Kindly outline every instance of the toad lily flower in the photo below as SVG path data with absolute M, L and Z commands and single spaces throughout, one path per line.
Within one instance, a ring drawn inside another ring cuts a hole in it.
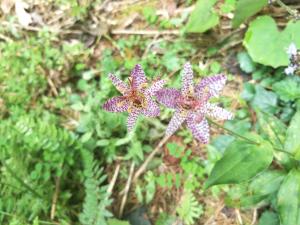
M 155 117 L 159 115 L 160 111 L 159 106 L 153 101 L 151 97 L 155 95 L 156 92 L 162 88 L 165 83 L 164 79 L 155 81 L 152 85 L 148 85 L 146 76 L 143 70 L 140 65 L 136 65 L 132 71 L 129 80 L 128 84 L 124 82 L 112 74 L 109 74 L 109 77 L 117 89 L 123 96 L 114 97 L 108 100 L 103 106 L 106 111 L 113 112 L 122 112 L 127 111 L 129 114 L 128 118 L 127 123 L 128 132 L 130 132 L 134 126 L 139 115 L 142 114 L 149 117 Z
M 286 52 L 287 52 L 288 56 L 289 56 L 290 62 L 289 66 L 286 69 L 285 67 L 285 72 L 288 76 L 289 75 L 295 74 L 300 67 L 300 53 L 295 44 L 296 43 L 291 43 L 288 48 Z
M 217 119 L 224 120 L 233 118 L 233 114 L 230 112 L 220 107 L 213 103 L 209 103 L 209 100 L 213 97 L 217 97 L 225 84 L 226 80 L 225 75 L 216 75 L 202 79 L 200 83 L 194 86 L 193 81 L 193 72 L 190 63 L 185 63 L 182 74 L 182 86 L 181 91 L 171 88 L 164 88 L 157 92 L 157 100 L 164 105 L 168 107 L 176 110 L 167 128 L 166 133 L 167 136 L 171 136 L 181 125 L 185 120 L 188 127 L 192 132 L 193 136 L 202 143 L 208 143 L 209 139 L 209 126 L 206 117 L 207 116 Z

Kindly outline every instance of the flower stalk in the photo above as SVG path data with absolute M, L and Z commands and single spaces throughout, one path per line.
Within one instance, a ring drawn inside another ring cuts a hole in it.
M 217 127 L 222 129 L 226 131 L 232 135 L 236 137 L 244 140 L 251 144 L 258 145 L 260 145 L 260 143 L 250 139 L 235 132 L 219 124 L 208 118 L 207 117 L 208 122 L 216 126 Z M 273 146 L 273 149 L 279 152 L 282 152 L 287 154 L 292 157 L 293 157 L 293 153 L 292 155 L 291 153 L 279 148 L 277 148 Z

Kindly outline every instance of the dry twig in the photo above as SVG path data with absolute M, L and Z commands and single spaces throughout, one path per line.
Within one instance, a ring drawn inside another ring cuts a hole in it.
M 115 35 L 144 35 L 149 36 L 172 35 L 180 35 L 180 31 L 178 30 L 161 30 L 163 31 L 157 30 L 133 30 L 119 29 L 116 29 L 111 31 L 111 33 Z
M 52 221 L 55 217 L 56 207 L 57 201 L 59 194 L 59 189 L 60 185 L 61 177 L 57 177 L 56 179 L 55 186 L 55 192 L 53 196 L 51 210 L 50 217 Z
M 108 193 L 111 194 L 117 179 L 120 169 L 120 164 L 116 164 L 118 165 L 116 166 L 114 174 L 112 180 L 111 180 L 107 190 Z
M 147 158 L 137 171 L 134 176 L 133 181 L 134 182 L 138 179 L 141 174 L 145 171 L 148 165 L 155 155 L 161 150 L 162 146 L 166 143 L 169 138 L 169 136 L 165 136 L 159 143 L 156 147 Z
M 121 218 L 123 214 L 124 208 L 127 200 L 128 194 L 130 187 L 133 174 L 135 165 L 133 161 L 130 168 L 130 171 L 129 175 L 125 188 L 125 192 L 123 196 L 119 212 L 119 217 Z

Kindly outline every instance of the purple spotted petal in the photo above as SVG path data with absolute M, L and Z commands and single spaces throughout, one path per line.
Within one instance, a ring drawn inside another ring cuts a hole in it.
M 118 97 L 114 97 L 105 102 L 103 106 L 103 109 L 110 112 L 122 112 L 127 111 L 129 104 L 128 100 L 121 96 L 116 96 Z
M 166 88 L 159 90 L 156 94 L 157 101 L 162 104 L 169 108 L 176 108 L 177 106 L 177 102 L 180 97 L 181 99 L 181 93 L 177 89 L 171 88 Z
M 201 142 L 205 144 L 209 142 L 209 137 L 210 137 L 208 121 L 204 118 L 199 122 L 200 121 L 196 121 L 191 117 L 190 116 L 187 120 L 187 125 L 188 127 L 191 131 L 194 137 Z
M 127 120 L 127 128 L 128 132 L 131 132 L 136 123 L 137 120 L 140 114 L 140 110 L 136 109 L 133 109 L 135 110 L 131 110 L 133 111 L 129 113 Z
M 215 76 L 207 77 L 202 79 L 199 84 L 196 85 L 196 92 L 198 96 L 199 96 L 208 91 L 212 97 L 216 97 L 219 96 L 220 92 L 223 88 L 226 82 L 226 77 L 224 74 L 220 74 Z
M 113 74 L 109 74 L 109 77 L 114 85 L 120 93 L 125 94 L 128 90 L 129 88 L 127 84 L 114 75 Z
M 142 110 L 142 114 L 143 114 L 148 117 L 154 117 L 159 116 L 160 112 L 160 109 L 158 105 L 149 97 L 147 99 L 147 106 L 146 108 Z
M 160 80 L 153 82 L 153 83 L 146 91 L 146 93 L 150 95 L 151 96 L 155 95 L 156 92 L 162 89 L 165 84 L 165 80 Z
M 132 84 L 132 88 L 136 89 L 140 89 L 141 88 L 145 85 L 147 84 L 147 79 L 143 70 L 141 66 L 142 65 L 137 64 L 134 68 L 131 73 Z
M 209 103 L 207 103 L 206 107 L 207 111 L 207 115 L 210 117 L 220 120 L 228 120 L 233 119 L 233 114 L 230 112 L 220 107 L 215 104 Z
M 188 61 L 184 66 L 182 74 L 182 90 L 181 88 L 182 95 L 184 95 L 186 96 L 193 92 L 193 87 L 194 89 L 193 82 L 193 73 L 191 64 Z
M 187 116 L 187 112 L 183 112 L 179 110 L 177 110 L 173 115 L 173 116 L 170 121 L 166 130 L 166 135 L 169 136 L 173 135 L 179 128 L 184 121 L 186 120 Z

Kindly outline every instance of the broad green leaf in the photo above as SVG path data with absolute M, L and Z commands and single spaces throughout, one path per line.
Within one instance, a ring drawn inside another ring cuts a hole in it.
M 232 21 L 232 24 L 234 28 L 238 27 L 241 23 L 243 23 L 246 19 L 260 11 L 262 8 L 268 4 L 268 0 L 239 0 L 237 3 L 235 12 L 234 17 Z
M 297 77 L 287 77 L 285 79 L 275 83 L 274 85 L 273 83 L 273 90 L 280 96 L 278 97 L 284 101 L 293 101 L 296 99 L 300 98 L 300 79 Z
M 268 114 L 258 110 L 256 110 L 256 113 L 258 121 L 259 128 L 259 132 L 262 136 L 264 138 L 271 142 L 273 146 L 280 149 L 284 149 L 284 145 L 286 136 L 286 132 L 287 128 L 285 124 L 280 120 L 276 117 L 270 114 Z M 276 159 L 277 159 L 279 163 L 287 168 L 291 168 L 292 167 L 294 163 L 289 156 L 285 153 L 279 152 L 277 151 L 273 153 Z
M 274 196 L 277 192 L 285 176 L 285 173 L 283 172 L 271 170 L 266 170 L 261 173 L 257 176 L 253 178 L 253 179 L 249 185 L 247 193 L 243 196 L 241 198 L 241 206 L 244 207 L 250 207 L 255 205 L 263 201 L 267 201 Z
M 298 170 L 294 169 L 289 172 L 289 173 L 284 180 L 280 187 L 277 198 L 277 202 L 280 219 L 282 225 L 299 225 L 300 219 L 299 221 L 300 207 L 300 173 Z
M 185 28 L 185 32 L 190 33 L 201 33 L 206 31 L 215 26 L 219 23 L 219 18 L 213 8 L 217 0 L 198 0 L 196 4 L 195 8 L 191 14 L 187 24 Z
M 273 114 L 278 110 L 277 105 L 278 99 L 277 95 L 273 92 L 267 90 L 260 85 L 256 85 L 255 88 L 255 94 L 253 99 L 251 103 L 253 108 L 257 108 L 264 112 L 268 113 Z
M 264 135 L 273 145 L 274 146 L 278 148 L 283 148 L 284 143 L 286 134 L 286 130 L 287 128 L 285 124 L 280 120 L 276 117 L 270 114 L 265 113 L 258 110 L 256 110 L 256 113 L 258 121 L 260 134 Z
M 290 122 L 290 124 L 287 130 L 287 132 L 285 144 L 285 150 L 295 155 L 298 160 L 300 157 L 300 111 L 297 111 Z
M 269 211 L 265 211 L 260 218 L 259 221 L 258 225 L 280 225 L 279 219 L 276 213 Z
M 255 64 L 247 53 L 248 52 L 240 52 L 237 56 L 240 67 L 243 71 L 247 73 L 251 73 L 256 69 L 256 65 Z
M 248 51 L 249 54 L 253 60 L 253 61 L 276 68 L 280 66 L 286 66 L 289 64 L 289 60 L 288 55 L 286 51 L 290 43 L 293 42 L 300 48 L 300 21 L 296 22 L 290 21 L 286 27 L 283 31 L 279 31 L 277 27 L 276 22 L 269 16 L 261 16 L 252 21 L 245 35 L 243 43 Z
M 237 140 L 230 144 L 226 150 L 223 157 L 216 163 L 208 179 L 205 184 L 205 188 L 218 184 L 223 184 L 240 183 L 248 180 L 256 175 L 268 167 L 272 161 L 273 157 L 273 149 L 271 145 L 267 142 L 263 140 L 258 136 L 248 134 L 247 137 L 252 139 L 260 143 L 259 145 L 253 144 L 247 141 L 243 140 Z

